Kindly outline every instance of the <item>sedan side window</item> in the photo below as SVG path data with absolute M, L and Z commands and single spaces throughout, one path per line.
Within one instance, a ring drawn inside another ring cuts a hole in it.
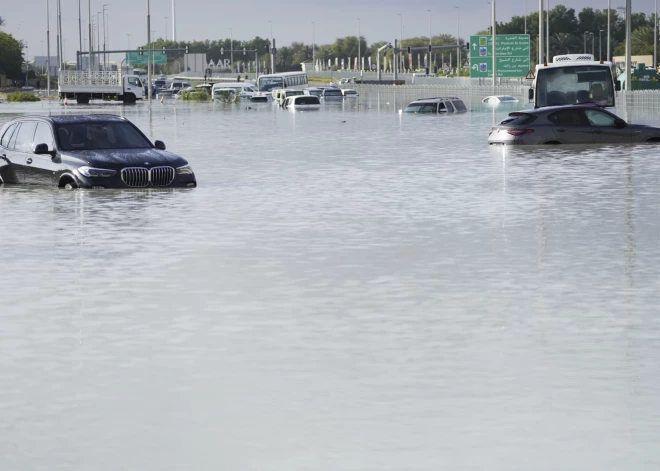
M 9 143 L 13 133 L 16 127 L 16 124 L 13 124 L 8 127 L 6 131 L 3 135 L 0 141 L 0 145 L 6 148 L 9 146 Z
M 10 140 L 8 148 L 10 149 L 14 149 L 17 138 L 17 136 L 21 126 L 20 122 L 19 124 L 17 124 L 14 132 Z
M 32 152 L 33 148 L 33 140 L 36 126 L 36 122 L 32 121 L 24 121 L 18 131 L 18 135 L 16 139 L 15 150 L 22 152 Z
M 615 125 L 616 117 L 604 112 L 597 110 L 586 110 L 585 112 L 589 120 L 592 125 L 597 126 L 616 127 Z
M 552 114 L 548 118 L 552 123 L 556 125 L 569 126 L 591 126 L 589 121 L 582 110 L 563 110 Z
M 49 125 L 45 123 L 41 122 L 38 123 L 34 138 L 34 143 L 35 145 L 44 143 L 48 145 L 48 150 L 50 151 L 54 150 L 54 142 L 52 133 Z

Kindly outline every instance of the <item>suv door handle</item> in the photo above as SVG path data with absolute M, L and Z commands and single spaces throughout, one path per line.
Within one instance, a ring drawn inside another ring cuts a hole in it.
M 33 158 L 28 158 L 26 162 L 27 164 L 31 164 L 33 160 L 31 159 Z

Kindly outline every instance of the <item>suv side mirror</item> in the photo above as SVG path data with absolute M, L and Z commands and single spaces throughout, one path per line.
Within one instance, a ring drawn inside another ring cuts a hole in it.
M 616 80 L 615 83 L 615 91 L 620 91 L 621 89 L 621 84 L 620 80 Z
M 50 151 L 48 147 L 48 144 L 44 143 L 39 143 L 34 146 L 34 148 L 33 153 L 41 155 L 48 154 L 52 156 L 55 156 L 55 151 Z
M 155 148 L 159 150 L 166 150 L 166 147 L 164 142 L 159 140 L 156 140 L 154 143 Z
M 531 87 L 528 91 L 528 98 L 529 100 L 533 100 L 534 98 L 534 89 L 532 88 Z

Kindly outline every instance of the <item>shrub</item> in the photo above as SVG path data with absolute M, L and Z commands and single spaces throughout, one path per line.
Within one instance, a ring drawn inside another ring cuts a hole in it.
M 7 100 L 10 102 L 29 102 L 40 101 L 39 97 L 32 93 L 22 92 L 15 92 L 7 94 Z
M 198 90 L 186 91 L 181 92 L 181 100 L 198 101 L 210 101 L 210 96 L 208 92 L 202 89 Z

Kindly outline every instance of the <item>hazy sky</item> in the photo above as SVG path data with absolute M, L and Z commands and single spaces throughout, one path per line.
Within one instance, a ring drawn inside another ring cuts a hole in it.
M 428 36 L 430 15 L 432 35 L 444 33 L 455 35 L 457 31 L 457 11 L 459 16 L 460 37 L 465 38 L 488 26 L 490 19 L 490 4 L 484 0 L 289 0 L 285 2 L 272 0 L 226 1 L 178 0 L 176 7 L 177 40 L 195 40 L 229 38 L 249 40 L 257 36 L 268 38 L 273 34 L 278 46 L 287 45 L 294 41 L 322 44 L 332 43 L 337 38 L 360 33 L 369 44 L 377 41 L 398 39 L 403 22 L 403 36 Z M 29 58 L 46 51 L 46 0 L 11 1 L 7 0 L 0 9 L 0 15 L 7 21 L 3 30 L 27 42 Z M 106 46 L 110 48 L 127 48 L 129 44 L 133 47 L 146 43 L 146 3 L 126 0 L 105 0 L 106 4 L 108 40 Z M 66 60 L 74 60 L 79 41 L 78 30 L 78 2 L 74 0 L 61 0 Z M 172 39 L 172 0 L 150 0 L 152 29 L 157 37 L 164 37 L 167 17 L 167 37 Z M 526 4 L 528 12 L 538 8 L 538 1 L 526 0 L 500 0 L 497 4 L 497 21 L 507 21 L 514 15 L 524 15 Z M 600 0 L 598 5 L 592 0 L 574 0 L 561 3 L 579 12 L 584 7 L 607 8 L 607 0 Z M 56 19 L 56 0 L 50 0 L 50 28 L 51 52 L 55 53 Z M 633 12 L 653 13 L 654 0 L 636 0 L 633 4 Z M 103 8 L 103 0 L 90 2 L 94 19 Z M 82 0 L 83 31 L 87 31 L 87 1 Z M 624 0 L 612 0 L 612 8 L 625 5 Z M 104 30 L 101 25 L 101 43 Z

